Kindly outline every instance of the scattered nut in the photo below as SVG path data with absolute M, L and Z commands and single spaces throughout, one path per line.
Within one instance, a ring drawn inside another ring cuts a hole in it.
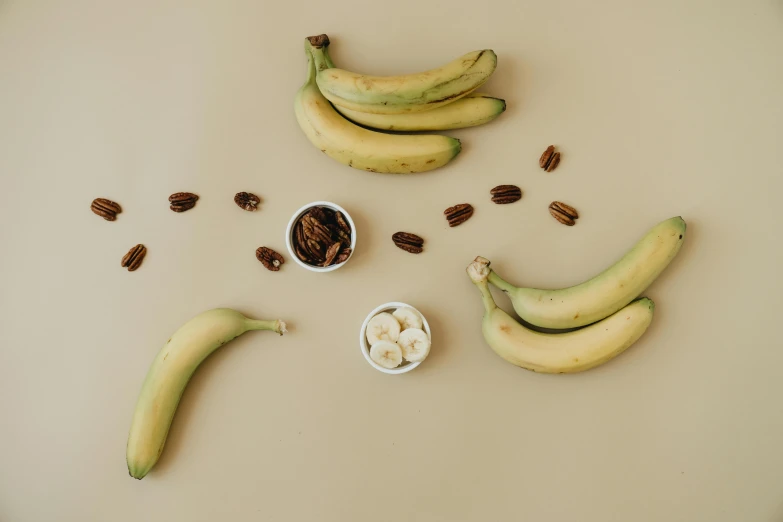
M 273 250 L 263 246 L 256 249 L 256 257 L 269 271 L 279 271 L 281 265 L 285 262 L 283 256 Z
M 241 208 L 247 211 L 255 211 L 257 208 L 257 206 L 260 202 L 260 198 L 252 193 L 244 192 L 238 192 L 234 198 L 234 202 Z
M 91 210 L 96 214 L 108 221 L 113 221 L 116 219 L 116 215 L 122 211 L 120 205 L 113 201 L 103 198 L 97 198 L 91 202 Z
M 129 250 L 127 254 L 122 259 L 121 266 L 127 268 L 129 272 L 135 271 L 141 264 L 147 252 L 146 246 L 139 244 Z
M 185 192 L 180 192 L 173 194 L 169 197 L 170 209 L 175 212 L 184 212 L 194 207 L 199 198 L 196 194 Z
M 544 152 L 541 156 L 539 162 L 540 167 L 547 172 L 551 172 L 558 166 L 560 159 L 560 153 L 555 151 L 554 145 L 550 145 Z
M 474 211 L 473 206 L 467 203 L 463 203 L 447 208 L 444 212 L 450 227 L 455 227 L 467 221 L 473 214 Z
M 522 195 L 522 191 L 519 187 L 512 185 L 499 185 L 491 190 L 490 192 L 492 196 L 492 201 L 497 204 L 507 204 L 515 202 L 521 199 Z
M 572 207 L 561 202 L 555 201 L 550 204 L 549 209 L 551 215 L 561 223 L 570 226 L 574 225 L 579 216 L 576 210 Z
M 392 235 L 392 240 L 397 247 L 410 253 L 417 254 L 423 252 L 423 247 L 424 239 L 412 233 L 398 232 Z

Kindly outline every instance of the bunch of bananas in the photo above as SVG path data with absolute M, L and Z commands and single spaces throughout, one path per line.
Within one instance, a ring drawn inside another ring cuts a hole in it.
M 326 34 L 305 38 L 305 49 L 308 60 L 308 78 L 295 98 L 295 111 L 298 123 L 310 141 L 324 153 L 342 163 L 361 170 L 386 173 L 414 173 L 428 171 L 443 166 L 459 154 L 461 146 L 460 140 L 442 135 L 406 135 L 375 132 L 371 128 L 387 131 L 428 131 L 454 129 L 480 125 L 496 118 L 506 109 L 505 100 L 473 92 L 487 81 L 496 68 L 497 58 L 492 49 L 471 52 L 439 68 L 416 74 L 383 77 L 363 75 L 336 68 L 328 53 L 329 39 Z
M 686 223 L 681 217 L 675 217 L 657 224 L 621 259 L 602 273 L 579 285 L 564 289 L 546 290 L 531 288 L 518 288 L 502 279 L 490 266 L 489 260 L 478 256 L 466 271 L 481 293 L 485 311 L 482 326 L 483 336 L 492 349 L 505 360 L 523 368 L 542 373 L 573 373 L 590 369 L 610 360 L 624 351 L 643 335 L 651 323 L 655 306 L 654 302 L 648 298 L 637 299 L 668 265 L 680 250 L 685 237 Z M 538 327 L 554 329 L 582 328 L 565 333 L 541 333 L 525 327 L 496 305 L 488 287 L 489 282 L 509 295 L 514 309 L 523 320 Z

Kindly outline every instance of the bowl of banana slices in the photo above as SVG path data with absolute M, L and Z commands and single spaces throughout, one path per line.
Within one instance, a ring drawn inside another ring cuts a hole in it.
M 362 325 L 360 332 L 360 346 L 362 353 L 369 364 L 378 371 L 389 374 L 399 374 L 408 372 L 419 366 L 429 354 L 431 346 L 431 329 L 425 317 L 415 308 L 403 302 L 390 302 L 376 308 L 368 314 Z

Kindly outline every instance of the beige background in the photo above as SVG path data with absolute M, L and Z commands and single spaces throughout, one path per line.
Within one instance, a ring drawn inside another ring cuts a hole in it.
M 0 3 L 0 317 L 0 517 L 1 521 L 485 521 L 783 521 L 781 289 L 779 217 L 783 156 L 783 5 L 779 0 L 615 2 L 542 1 L 358 2 L 142 1 L 130 2 L 5 0 Z M 508 113 L 486 127 L 452 133 L 464 140 L 464 153 L 450 166 L 430 174 L 394 177 L 354 171 L 323 156 L 305 140 L 293 117 L 292 100 L 306 73 L 301 39 L 322 32 L 332 36 L 334 60 L 346 68 L 380 74 L 406 73 L 436 66 L 468 51 L 491 46 L 499 55 L 499 69 L 484 90 L 509 100 Z M 543 376 L 525 372 L 496 358 L 480 337 L 480 297 L 462 270 L 475 255 L 488 256 L 503 275 L 521 284 L 555 287 L 578 283 L 608 266 L 656 222 L 681 213 L 688 222 L 688 238 L 678 258 L 647 293 L 658 303 L 652 328 L 629 352 L 599 369 L 575 376 Z M 218 305 L 234 307 L 254 317 L 289 320 L 291 335 L 247 334 L 213 357 L 196 374 L 183 399 L 160 464 L 141 483 L 128 478 L 123 453 L 131 415 L 147 367 L 166 338 L 191 316 Z M 359 246 L 349 265 L 329 275 L 312 274 L 289 261 L 279 273 L 266 272 L 252 253 L 262 244 L 284 251 L 284 227 L 295 208 L 319 198 L 345 205 L 358 224 Z M 413 373 L 390 377 L 373 370 L 360 355 L 356 335 L 367 311 L 391 299 L 418 306 L 431 322 L 435 344 L 430 358 Z M 501 182 L 518 184 L 526 194 L 521 202 L 503 208 L 489 203 L 488 190 Z M 424 235 L 427 252 L 415 257 L 393 247 L 389 236 L 400 229 Z M 573 204 L 583 216 L 573 229 L 554 222 L 545 209 L 554 198 Z M 94 197 L 115 198 L 125 210 L 114 224 L 98 219 L 87 208 Z M 449 230 L 440 212 L 458 202 L 472 202 L 477 212 L 465 225 Z M 202 195 L 196 209 L 181 215 L 168 211 L 166 197 L 182 189 Z M 150 248 L 142 269 L 129 274 L 118 266 L 124 252 L 139 241 Z M 557 172 L 546 176 L 537 166 L 538 155 L 552 142 L 564 155 Z M 242 189 L 264 197 L 260 212 L 248 214 L 233 206 L 232 195 Z

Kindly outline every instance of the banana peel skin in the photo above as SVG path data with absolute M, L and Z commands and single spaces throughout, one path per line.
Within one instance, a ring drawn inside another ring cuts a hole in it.
M 508 295 L 517 314 L 525 321 L 535 326 L 553 329 L 567 329 L 581 327 L 603 319 L 620 310 L 642 294 L 666 268 L 679 252 L 686 237 L 686 224 L 682 217 L 678 216 L 661 222 L 653 227 L 616 263 L 591 279 L 573 287 L 551 290 L 517 287 L 505 280 L 484 260 L 489 270 L 488 281 Z
M 201 363 L 214 351 L 245 332 L 253 330 L 268 330 L 283 334 L 286 330 L 286 324 L 278 320 L 267 321 L 250 319 L 233 309 L 219 308 L 199 314 L 179 328 L 166 343 L 155 358 L 144 381 L 134 412 L 126 450 L 126 459 L 130 477 L 141 479 L 149 473 L 161 455 L 181 397 L 190 379 Z

